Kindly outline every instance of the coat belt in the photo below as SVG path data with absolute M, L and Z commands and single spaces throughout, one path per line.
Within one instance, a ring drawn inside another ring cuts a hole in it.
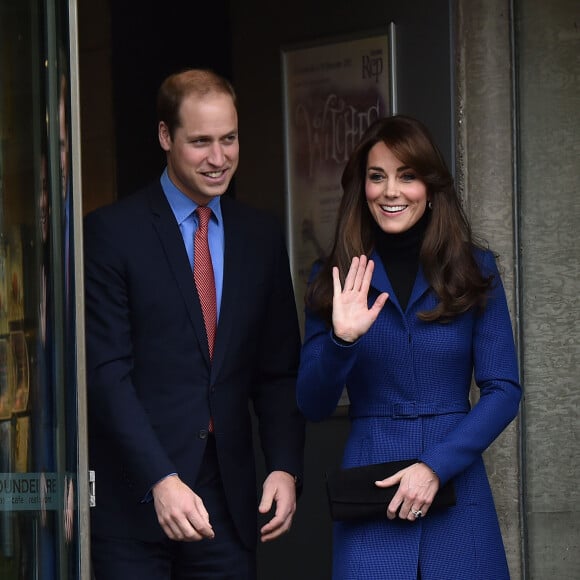
M 416 418 L 420 416 L 441 415 L 452 413 L 467 413 L 470 409 L 469 401 L 445 403 L 439 404 L 415 402 L 404 402 L 388 404 L 367 404 L 359 405 L 351 402 L 349 410 L 349 414 L 351 418 L 372 417 L 409 418 Z

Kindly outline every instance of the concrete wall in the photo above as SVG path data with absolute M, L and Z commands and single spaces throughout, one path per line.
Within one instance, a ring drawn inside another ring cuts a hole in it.
M 518 261 L 516 250 L 517 220 L 515 203 L 512 88 L 512 64 L 510 41 L 511 25 L 509 3 L 504 0 L 457 1 L 456 8 L 456 57 L 458 161 L 457 173 L 459 190 L 475 234 L 485 239 L 497 254 L 514 326 L 514 334 L 518 333 L 518 297 L 516 284 Z M 519 417 L 501 434 L 484 455 L 493 490 L 512 578 L 521 578 L 521 541 L 522 535 L 520 494 Z M 473 388 L 473 399 L 477 399 L 477 389 Z
M 572 0 L 559 0 L 548 3 L 538 0 L 515 0 L 513 8 L 507 0 L 465 1 L 457 2 L 457 53 L 459 173 L 466 207 L 476 230 L 484 231 L 493 248 L 499 252 L 519 344 L 524 397 L 520 417 L 490 449 L 486 456 L 513 578 L 540 579 L 577 579 L 580 568 L 580 526 L 577 522 L 580 468 L 578 444 L 580 428 L 578 379 L 580 358 L 580 245 L 577 225 L 580 218 L 580 203 L 577 193 L 580 174 L 579 5 Z
M 576 0 L 520 0 L 517 4 L 517 42 L 519 97 L 520 181 L 519 202 L 522 303 L 521 312 L 523 367 L 526 397 L 523 411 L 525 508 L 527 531 L 529 578 L 571 580 L 580 577 L 580 446 L 580 391 L 578 387 L 580 378 L 580 197 L 578 192 L 580 180 L 580 5 Z

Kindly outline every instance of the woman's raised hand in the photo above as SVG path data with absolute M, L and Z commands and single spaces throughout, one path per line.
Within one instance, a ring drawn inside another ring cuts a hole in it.
M 388 293 L 381 293 L 369 310 L 367 299 L 375 263 L 364 255 L 353 258 L 342 288 L 337 267 L 333 267 L 333 307 L 332 318 L 334 334 L 339 338 L 347 342 L 353 342 L 368 331 L 386 302 L 388 298 Z

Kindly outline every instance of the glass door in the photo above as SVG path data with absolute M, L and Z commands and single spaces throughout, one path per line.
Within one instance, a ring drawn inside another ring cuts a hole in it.
M 77 379 L 82 368 L 77 339 L 79 335 L 78 265 L 75 260 L 75 242 L 80 191 L 75 191 L 72 138 L 75 77 L 70 71 L 76 60 L 75 3 L 62 0 L 0 0 L 0 475 L 0 576 L 3 580 L 88 578 L 80 572 L 85 510 L 86 471 L 83 433 L 83 383 Z

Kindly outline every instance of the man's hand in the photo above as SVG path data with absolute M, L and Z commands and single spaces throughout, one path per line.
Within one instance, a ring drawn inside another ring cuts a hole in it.
M 283 471 L 272 471 L 264 481 L 261 501 L 258 509 L 260 513 L 265 514 L 270 511 L 274 502 L 276 506 L 274 517 L 260 529 L 262 542 L 267 542 L 275 539 L 288 531 L 291 527 L 293 516 L 296 510 L 296 487 L 294 477 L 288 473 Z
M 209 520 L 209 515 L 200 497 L 193 492 L 177 475 L 171 475 L 158 482 L 152 489 L 155 509 L 159 523 L 169 539 L 180 541 L 199 541 L 205 538 L 213 538 L 215 534 Z

